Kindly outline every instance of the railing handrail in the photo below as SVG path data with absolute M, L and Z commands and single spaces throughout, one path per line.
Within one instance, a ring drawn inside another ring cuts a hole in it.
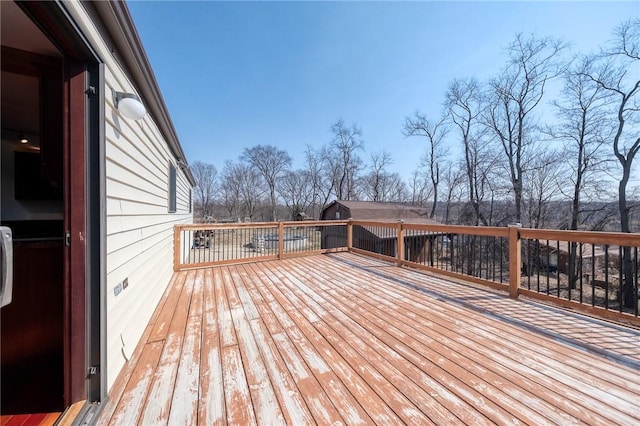
M 403 229 L 418 230 L 423 230 L 444 233 L 462 233 L 472 235 L 502 237 L 507 237 L 509 232 L 508 227 L 487 227 L 477 226 L 455 225 L 444 225 L 422 224 L 403 223 L 402 225 Z
M 244 222 L 222 223 L 185 224 L 178 224 L 173 226 L 181 230 L 192 230 L 190 231 L 217 229 L 257 228 L 261 229 L 268 228 L 277 228 L 281 222 L 285 227 L 298 226 L 320 226 L 345 225 L 349 222 L 346 220 L 323 220 L 321 221 L 289 221 L 267 222 Z
M 554 230 L 546 229 L 524 228 L 519 228 L 519 233 L 521 238 L 529 239 L 580 242 L 594 244 L 618 245 L 623 246 L 640 247 L 640 233 L 605 232 L 599 231 Z

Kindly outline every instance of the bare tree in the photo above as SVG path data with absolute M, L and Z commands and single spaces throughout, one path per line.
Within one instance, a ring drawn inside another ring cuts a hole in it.
M 386 169 L 387 165 L 392 165 L 393 161 L 389 153 L 383 150 L 381 153 L 373 153 L 371 156 L 371 169 L 370 173 L 371 181 L 371 188 L 370 199 L 373 201 L 383 201 L 387 198 L 386 189 L 387 180 L 389 175 Z
M 564 85 L 561 95 L 561 100 L 552 102 L 557 112 L 557 125 L 550 129 L 549 133 L 555 139 L 564 142 L 564 149 L 561 156 L 567 166 L 564 181 L 572 184 L 568 195 L 571 200 L 570 218 L 567 229 L 577 230 L 581 219 L 582 199 L 598 189 L 601 176 L 608 162 L 604 149 L 612 129 L 609 111 L 609 93 L 588 77 L 594 66 L 593 59 L 587 56 L 580 56 L 564 74 Z M 573 288 L 578 277 L 577 268 L 577 242 L 571 242 L 569 246 L 568 272 L 570 286 Z M 561 192 L 565 191 L 564 184 L 558 187 Z
M 241 196 L 241 187 L 239 181 L 236 176 L 235 169 L 236 165 L 229 160 L 227 160 L 224 165 L 221 180 L 221 196 L 222 202 L 230 218 L 237 218 L 240 214 L 239 212 Z
M 413 205 L 423 207 L 432 194 L 432 187 L 430 184 L 426 169 L 421 163 L 416 170 L 413 171 L 410 177 L 410 182 L 409 187 L 411 195 L 410 200 Z
M 551 151 L 545 151 L 536 155 L 529 166 L 523 189 L 523 206 L 526 213 L 526 226 L 537 229 L 546 227 L 550 212 L 550 202 L 557 193 L 558 185 L 558 176 L 559 170 L 558 153 Z
M 373 153 L 371 156 L 371 163 L 369 173 L 361 179 L 359 186 L 364 193 L 367 199 L 374 201 L 389 201 L 390 194 L 389 193 L 389 183 L 390 174 L 386 171 L 387 166 L 393 163 L 393 161 L 389 153 L 383 150 L 381 153 Z
M 631 232 L 630 223 L 630 208 L 627 198 L 627 188 L 633 168 L 633 162 L 640 149 L 640 75 L 637 71 L 640 64 L 640 19 L 625 21 L 615 30 L 613 42 L 595 58 L 597 65 L 594 70 L 584 74 L 611 95 L 613 103 L 616 120 L 614 135 L 611 141 L 614 155 L 623 169 L 618 188 L 618 205 L 622 232 Z M 631 247 L 624 247 L 623 252 L 624 287 L 624 305 L 630 307 L 637 302 L 637 296 L 634 289 L 633 266 L 631 260 Z
M 403 134 L 404 132 L 405 137 L 416 136 L 421 136 L 426 138 L 428 143 L 423 161 L 427 166 L 433 192 L 433 201 L 429 218 L 434 218 L 438 200 L 438 192 L 440 181 L 440 173 L 441 165 L 447 153 L 443 140 L 449 130 L 446 124 L 446 117 L 443 117 L 436 121 L 430 121 L 426 116 L 416 111 L 413 117 L 406 117 Z
M 286 171 L 291 163 L 291 158 L 287 152 L 270 145 L 259 145 L 249 148 L 245 148 L 241 157 L 242 160 L 247 162 L 257 169 L 261 174 L 268 187 L 269 191 L 272 210 L 272 219 L 275 223 L 277 219 L 276 185 L 278 180 Z
M 349 200 L 356 197 L 356 190 L 355 183 L 362 165 L 362 161 L 356 152 L 363 150 L 364 144 L 362 140 L 362 131 L 355 123 L 350 127 L 346 126 L 343 120 L 339 120 L 331 126 L 333 136 L 328 153 L 327 162 L 332 172 L 333 186 L 336 197 L 341 200 Z
M 553 101 L 557 114 L 557 125 L 549 130 L 549 134 L 555 139 L 560 140 L 564 143 L 563 158 L 568 167 L 569 174 L 566 179 L 571 182 L 571 191 L 570 196 L 572 203 L 570 219 L 568 229 L 576 230 L 580 221 L 581 198 L 588 193 L 587 189 L 598 189 L 597 181 L 609 162 L 603 151 L 608 138 L 612 133 L 612 121 L 610 117 L 610 95 L 606 90 L 588 77 L 594 66 L 592 58 L 584 56 L 577 59 L 573 66 L 567 69 L 564 74 L 565 81 L 561 96 L 561 101 Z
M 291 214 L 291 219 L 295 220 L 299 214 L 304 213 L 309 207 L 313 201 L 314 194 L 313 181 L 310 177 L 310 172 L 306 170 L 287 171 L 280 181 L 278 189 L 279 195 L 284 201 Z
M 378 176 L 377 189 L 373 186 L 375 178 L 373 172 L 363 176 L 358 179 L 358 186 L 364 194 L 363 198 L 371 201 L 386 202 L 405 202 L 409 199 L 407 185 L 398 173 L 390 173 L 386 172 Z
M 480 123 L 479 119 L 484 110 L 484 100 L 480 85 L 476 79 L 469 79 L 465 80 L 455 80 L 450 84 L 446 94 L 445 105 L 452 121 L 459 132 L 464 150 L 464 168 L 466 177 L 468 201 L 473 210 L 475 217 L 472 223 L 476 225 L 481 223 L 487 227 L 488 223 L 479 205 L 483 198 L 483 186 L 488 177 L 488 173 L 484 165 L 493 154 L 489 152 L 489 145 L 482 139 L 484 128 Z
M 197 185 L 194 187 L 195 202 L 202 210 L 202 216 L 205 217 L 212 215 L 212 209 L 217 190 L 217 170 L 214 165 L 196 161 L 190 167 Z
M 397 202 L 405 202 L 409 200 L 408 189 L 406 183 L 398 173 L 392 173 L 387 175 L 385 187 L 385 200 Z
M 223 169 L 222 185 L 225 204 L 231 216 L 234 212 L 238 216 L 248 217 L 253 220 L 257 208 L 260 203 L 265 192 L 264 185 L 261 174 L 248 164 L 240 163 L 234 163 L 227 161 Z
M 446 225 L 451 223 L 450 215 L 452 203 L 462 200 L 462 189 L 465 178 L 465 174 L 462 169 L 454 167 L 451 163 L 447 163 L 444 169 L 443 177 L 445 201 L 445 211 L 443 220 Z
M 328 146 L 323 146 L 316 150 L 308 146 L 305 154 L 307 170 L 309 173 L 309 178 L 312 182 L 313 194 L 313 216 L 318 219 L 321 213 L 329 203 L 334 193 L 334 183 L 337 167 L 333 167 L 334 161 L 331 160 L 335 157 Z
M 562 73 L 560 54 L 566 46 L 563 42 L 550 38 L 537 38 L 533 36 L 527 38 L 518 33 L 514 42 L 507 47 L 509 58 L 507 65 L 499 75 L 489 82 L 489 107 L 484 115 L 484 121 L 500 143 L 513 192 L 515 205 L 515 221 L 522 222 L 523 179 L 529 157 L 528 152 L 535 139 L 531 133 L 535 125 L 533 113 L 544 97 L 548 81 Z

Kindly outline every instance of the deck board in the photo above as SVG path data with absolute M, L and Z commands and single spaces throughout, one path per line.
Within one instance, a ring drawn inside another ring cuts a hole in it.
M 97 424 L 356 424 L 590 424 L 595 425 L 640 424 L 640 330 L 529 301 L 515 301 L 498 292 L 348 253 L 341 253 L 240 265 L 227 265 L 176 274 L 133 356 L 116 383 Z
M 201 353 L 200 358 L 200 372 L 199 389 L 200 401 L 198 409 L 198 419 L 200 424 L 213 425 L 219 425 L 224 424 L 226 420 L 223 386 L 223 380 L 217 310 L 216 292 L 213 283 L 213 273 L 212 269 L 206 269 L 203 285 L 209 290 L 204 292 Z

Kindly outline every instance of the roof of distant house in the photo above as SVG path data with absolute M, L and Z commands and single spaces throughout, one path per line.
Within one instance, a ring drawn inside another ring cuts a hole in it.
M 395 221 L 402 220 L 407 223 L 424 224 L 441 224 L 437 221 L 429 218 L 429 210 L 424 207 L 418 207 L 403 203 L 363 201 L 350 201 L 336 200 L 326 207 L 325 211 L 336 204 L 338 204 L 348 209 L 351 214 L 351 219 L 358 220 Z

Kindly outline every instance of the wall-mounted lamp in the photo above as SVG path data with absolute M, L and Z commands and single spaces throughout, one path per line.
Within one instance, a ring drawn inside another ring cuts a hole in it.
M 21 144 L 27 144 L 29 141 L 25 134 L 23 133 L 22 132 L 19 136 L 19 140 Z
M 146 110 L 139 97 L 135 94 L 120 92 L 114 92 L 114 101 L 117 109 L 124 117 L 135 120 L 141 120 L 146 114 Z
M 177 160 L 177 164 L 178 166 L 181 170 L 185 170 L 185 169 L 189 168 L 189 165 L 185 162 L 181 160 Z

